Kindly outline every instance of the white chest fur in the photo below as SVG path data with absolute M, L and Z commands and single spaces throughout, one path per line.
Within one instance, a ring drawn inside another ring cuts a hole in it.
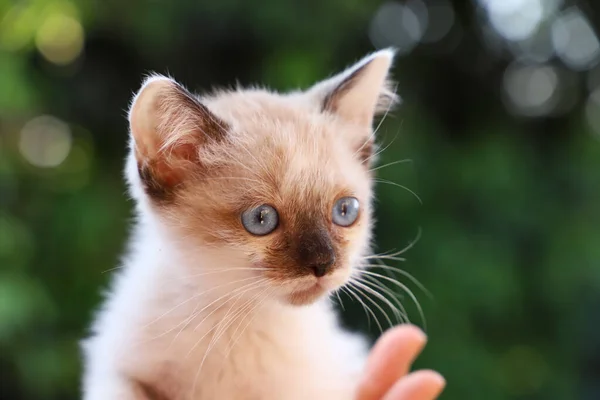
M 303 308 L 267 302 L 251 307 L 248 302 L 232 300 L 219 308 L 216 299 L 224 295 L 219 291 L 204 296 L 186 292 L 189 288 L 184 279 L 178 279 L 176 266 L 166 265 L 160 251 L 138 251 L 134 249 L 96 321 L 93 334 L 84 344 L 86 367 L 83 391 L 85 400 L 128 399 L 150 400 L 161 399 L 259 399 L 263 400 L 338 399 L 352 399 L 356 381 L 366 355 L 366 344 L 361 338 L 343 331 L 338 325 L 335 314 L 327 299 Z M 155 394 L 145 393 L 139 385 L 151 387 Z M 141 250 L 150 244 L 146 241 L 135 247 Z

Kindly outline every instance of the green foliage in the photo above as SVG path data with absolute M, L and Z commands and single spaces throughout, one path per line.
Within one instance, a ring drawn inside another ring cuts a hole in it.
M 202 2 L 35 1 L 23 2 L 0 1 L 0 309 L 0 354 L 2 399 L 77 399 L 81 364 L 78 347 L 112 269 L 116 267 L 125 243 L 130 211 L 121 174 L 126 134 L 124 110 L 143 73 L 151 69 L 170 72 L 196 85 L 232 84 L 237 76 L 245 83 L 265 82 L 278 89 L 305 86 L 343 66 L 370 49 L 364 33 L 378 2 L 359 1 L 301 2 L 266 1 L 258 5 L 237 0 Z M 413 274 L 433 295 L 432 301 L 406 276 L 400 280 L 414 291 L 424 310 L 430 342 L 417 366 L 439 369 L 449 381 L 445 399 L 574 399 L 580 395 L 582 363 L 587 348 L 578 344 L 589 324 L 600 286 L 600 144 L 583 123 L 578 109 L 564 117 L 565 125 L 561 138 L 533 136 L 523 124 L 498 109 L 481 113 L 476 100 L 463 99 L 467 117 L 459 138 L 425 103 L 420 103 L 414 89 L 407 89 L 407 103 L 380 126 L 379 139 L 384 148 L 379 165 L 410 159 L 377 170 L 379 182 L 377 208 L 377 252 L 402 249 L 422 230 L 422 238 L 403 255 L 407 262 L 389 264 Z M 70 153 L 56 167 L 42 168 L 31 164 L 23 138 L 23 127 L 31 119 L 47 113 L 69 123 Z M 344 297 L 348 325 L 367 330 L 367 320 L 359 305 Z M 46 22 L 58 15 L 83 27 L 82 37 Z M 412 321 L 421 325 L 418 310 L 409 296 L 392 285 L 386 285 L 398 291 Z M 426 73 L 408 61 L 399 63 L 409 77 Z M 416 192 L 423 204 L 410 192 L 397 184 Z M 378 333 L 371 322 L 371 335 Z

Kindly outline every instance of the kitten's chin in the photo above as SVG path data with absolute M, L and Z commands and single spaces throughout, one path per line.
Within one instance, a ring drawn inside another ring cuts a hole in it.
M 313 303 L 325 295 L 329 290 L 320 283 L 316 282 L 313 286 L 294 291 L 287 296 L 287 300 L 291 305 L 298 306 L 308 305 Z
M 286 299 L 289 304 L 296 306 L 302 306 L 311 304 L 328 295 L 337 289 L 345 283 L 345 279 L 340 281 L 339 277 L 335 278 L 331 277 L 328 279 L 326 278 L 311 282 L 310 284 L 295 289 L 286 295 Z

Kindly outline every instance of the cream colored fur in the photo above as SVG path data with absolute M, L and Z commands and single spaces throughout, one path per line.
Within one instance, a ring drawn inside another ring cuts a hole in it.
M 355 265 L 367 254 L 371 237 L 371 181 L 368 169 L 354 156 L 356 139 L 367 140 L 372 134 L 372 117 L 390 106 L 395 98 L 386 79 L 394 53 L 384 50 L 367 57 L 349 69 L 303 92 L 280 95 L 261 90 L 226 92 L 200 99 L 213 113 L 228 124 L 233 143 L 241 143 L 252 150 L 255 138 L 263 132 L 277 145 L 286 148 L 285 179 L 276 195 L 280 197 L 313 198 L 312 190 L 342 185 L 359 196 L 365 215 L 358 226 L 343 232 L 350 244 L 343 254 L 344 265 L 320 281 L 324 291 L 319 297 L 301 306 L 288 304 L 284 299 L 288 292 L 313 285 L 316 278 L 308 277 L 272 282 L 246 257 L 253 248 L 262 249 L 262 242 L 237 243 L 234 238 L 246 233 L 223 231 L 212 241 L 204 240 L 218 228 L 202 226 L 191 214 L 185 214 L 198 196 L 191 188 L 172 209 L 157 205 L 143 189 L 139 173 L 140 156 L 136 145 L 141 139 L 132 131 L 131 152 L 126 165 L 126 175 L 132 196 L 136 202 L 137 219 L 129 249 L 93 325 L 91 335 L 84 343 L 85 370 L 82 389 L 84 400 L 190 400 L 194 399 L 327 400 L 349 400 L 353 398 L 367 352 L 367 344 L 362 338 L 346 332 L 339 325 L 327 295 L 343 285 L 356 270 Z M 325 114 L 321 109 L 322 100 L 355 71 L 366 65 L 365 71 L 348 92 L 335 101 L 335 112 Z M 203 150 L 202 157 L 210 165 L 219 166 L 219 155 L 236 151 L 234 144 L 217 154 L 215 149 Z M 146 87 L 170 84 L 168 78 L 154 77 L 144 82 Z M 175 130 L 163 142 L 175 143 L 188 133 Z M 258 152 L 246 161 L 248 166 L 263 156 Z M 229 205 L 240 192 L 236 192 L 222 202 Z M 247 170 L 246 181 L 259 179 Z M 275 110 L 273 116 L 263 113 L 268 108 Z M 199 207 L 212 200 L 204 196 Z M 131 110 L 144 92 L 143 87 Z M 241 166 L 235 175 L 245 173 Z

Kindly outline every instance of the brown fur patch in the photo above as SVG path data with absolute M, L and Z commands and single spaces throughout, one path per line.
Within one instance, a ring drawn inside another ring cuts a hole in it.
M 170 201 L 173 196 L 173 191 L 171 187 L 158 180 L 157 175 L 154 174 L 152 168 L 147 163 L 143 164 L 138 162 L 138 172 L 143 186 L 146 193 L 154 200 L 161 203 Z
M 373 140 L 370 138 L 357 148 L 356 153 L 358 157 L 362 164 L 366 164 L 364 165 L 367 166 L 372 163 L 366 163 L 371 160 L 372 156 L 373 156 L 374 144 Z
M 137 399 L 135 400 L 176 400 L 175 397 L 170 396 L 161 389 L 158 385 L 145 382 L 141 380 L 133 380 L 133 384 L 135 388 Z
M 183 400 L 185 391 L 179 380 L 177 371 L 180 367 L 175 362 L 159 362 L 151 365 L 145 365 L 150 368 L 146 371 L 133 375 L 128 375 L 131 382 L 137 395 L 140 400 Z

